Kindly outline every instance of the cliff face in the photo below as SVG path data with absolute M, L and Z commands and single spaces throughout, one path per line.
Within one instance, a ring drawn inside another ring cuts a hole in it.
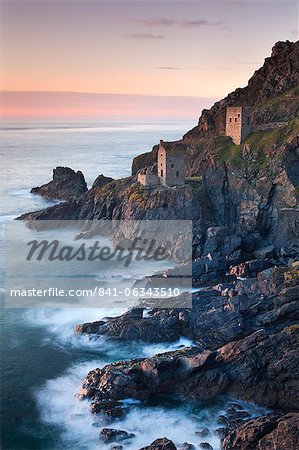
M 184 139 L 188 146 L 186 166 L 186 175 L 196 177 L 188 180 L 185 187 L 166 189 L 161 187 L 148 190 L 141 187 L 133 177 L 109 182 L 105 186 L 96 185 L 78 197 L 45 210 L 23 215 L 20 219 L 120 219 L 129 220 L 152 219 L 160 220 L 175 219 L 188 219 L 194 222 L 194 259 L 200 261 L 196 267 L 198 281 L 206 282 L 219 271 L 225 273 L 230 264 L 248 259 L 263 258 L 270 255 L 276 258 L 293 257 L 299 254 L 299 215 L 298 206 L 299 166 L 299 149 L 296 137 L 299 133 L 299 88 L 294 87 L 299 82 L 299 43 L 289 43 L 277 42 L 272 51 L 272 56 L 266 59 L 264 65 L 251 78 L 246 88 L 237 90 L 213 106 L 210 111 L 204 111 L 196 128 L 185 135 Z M 281 129 L 276 127 L 251 133 L 240 146 L 234 145 L 230 139 L 222 135 L 226 106 L 233 103 L 254 105 L 256 117 L 263 122 L 288 120 Z M 151 152 L 135 158 L 133 162 L 133 172 L 156 161 L 157 149 L 156 145 Z
M 295 43 L 287 42 L 277 42 L 273 47 L 271 56 L 265 59 L 263 66 L 250 78 L 246 87 L 237 89 L 226 97 L 213 105 L 210 110 L 203 110 L 196 127 L 185 134 L 183 138 L 190 146 L 187 158 L 187 175 L 191 175 L 189 168 L 193 163 L 193 172 L 200 173 L 200 164 L 194 164 L 194 159 L 203 158 L 202 152 L 209 146 L 213 137 L 224 134 L 225 126 L 225 116 L 227 106 L 240 106 L 247 105 L 252 107 L 254 119 L 256 125 L 264 123 L 286 121 L 296 118 L 299 114 L 299 41 Z M 153 164 L 156 160 L 156 145 L 152 151 L 138 156 L 133 160 L 132 169 L 132 175 L 142 168 Z
M 299 42 L 294 43 L 287 41 L 285 42 L 277 42 L 273 48 L 271 57 L 265 59 L 264 65 L 258 70 L 254 74 L 250 79 L 246 87 L 237 89 L 222 100 L 218 102 L 209 110 L 203 110 L 202 114 L 196 127 L 183 137 L 187 140 L 192 140 L 196 139 L 202 134 L 209 133 L 215 135 L 219 135 L 223 133 L 225 128 L 225 112 L 227 106 L 243 106 L 247 105 L 253 107 L 253 113 L 258 124 L 260 122 L 259 111 L 268 100 L 284 93 L 299 85 Z M 267 123 L 272 121 L 271 114 L 263 118 Z M 290 120 L 290 114 L 286 117 L 282 115 L 280 120 Z

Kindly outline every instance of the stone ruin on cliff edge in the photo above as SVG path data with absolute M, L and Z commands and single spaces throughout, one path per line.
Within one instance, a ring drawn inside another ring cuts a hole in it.
M 162 185 L 167 187 L 180 186 L 184 186 L 185 182 L 185 158 L 187 149 L 187 145 L 183 141 L 167 142 L 160 140 L 160 142 L 157 157 L 157 164 L 140 170 L 137 176 L 137 180 L 143 185 L 147 187 Z
M 247 107 L 237 106 L 231 106 L 226 108 L 226 135 L 232 138 L 234 144 L 238 145 L 249 135 L 252 130 L 252 117 L 251 108 Z
M 141 169 L 137 175 L 137 181 L 147 187 L 154 187 L 160 185 L 168 187 L 179 186 L 184 186 L 185 182 L 185 162 L 187 146 L 183 141 L 168 142 L 160 141 L 157 157 L 157 163 L 152 166 Z M 226 111 L 226 128 L 225 132 L 226 136 L 230 136 L 235 144 L 239 145 L 253 129 L 252 124 L 252 119 L 251 108 L 239 106 L 229 106 Z

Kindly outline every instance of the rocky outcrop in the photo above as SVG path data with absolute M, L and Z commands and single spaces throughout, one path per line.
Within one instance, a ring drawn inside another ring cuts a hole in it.
M 258 450 L 281 449 L 295 450 L 298 446 L 299 438 L 299 413 L 292 413 L 284 415 L 270 414 L 262 417 L 250 420 L 233 431 L 225 438 L 222 446 L 223 450 Z
M 269 334 L 263 330 L 258 331 L 240 340 L 232 342 L 214 351 L 200 351 L 196 348 L 167 353 L 149 358 L 111 364 L 101 369 L 92 370 L 87 376 L 83 383 L 81 394 L 82 398 L 89 398 L 100 405 L 103 400 L 122 400 L 127 398 L 146 399 L 155 394 L 171 394 L 175 393 L 190 400 L 208 400 L 227 393 L 249 401 L 254 401 L 264 406 L 286 410 L 298 408 L 299 395 L 297 375 L 299 332 L 297 327 L 288 327 L 277 333 Z
M 219 284 L 212 289 L 204 289 L 192 295 L 192 309 L 154 309 L 144 314 L 142 308 L 136 308 L 118 317 L 101 321 L 80 325 L 75 328 L 78 333 L 100 335 L 116 340 L 152 342 L 172 342 L 183 336 L 192 340 L 202 349 L 215 349 L 229 342 L 243 337 L 263 328 L 269 332 L 278 331 L 287 326 L 294 325 L 299 318 L 299 304 L 296 298 L 299 294 L 299 290 L 296 270 L 291 271 L 282 267 L 273 267 L 266 270 L 259 272 L 256 278 L 248 278 L 244 280 L 237 280 Z
M 118 429 L 107 428 L 103 428 L 100 433 L 100 440 L 101 440 L 106 443 L 116 442 L 120 442 L 129 440 L 135 437 L 135 433 L 128 433 L 127 431 Z
M 144 153 L 139 155 L 134 158 L 133 157 L 132 166 L 132 175 L 135 175 L 139 171 L 146 167 L 149 167 L 153 165 L 157 162 L 157 154 L 159 146 L 155 145 L 153 147 L 151 152 Z
M 139 450 L 175 450 L 177 449 L 173 442 L 167 438 L 165 437 L 157 439 L 154 441 L 148 446 L 142 448 Z
M 104 186 L 112 181 L 114 181 L 114 179 L 110 177 L 107 177 L 102 174 L 100 174 L 95 180 L 92 185 L 92 189 L 95 188 L 100 188 Z
M 66 167 L 56 167 L 53 171 L 53 180 L 46 184 L 39 187 L 32 188 L 31 193 L 37 194 L 43 196 L 44 198 L 58 200 L 68 200 L 74 197 L 77 198 L 83 193 L 87 191 L 87 185 L 85 181 L 84 176 L 80 170 L 76 172 L 70 168 Z

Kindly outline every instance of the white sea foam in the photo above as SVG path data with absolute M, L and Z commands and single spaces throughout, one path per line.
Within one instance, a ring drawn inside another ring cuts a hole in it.
M 166 436 L 178 445 L 186 441 L 196 446 L 201 442 L 209 442 L 215 450 L 220 450 L 220 441 L 214 430 L 222 426 L 217 423 L 218 416 L 224 414 L 227 400 L 222 399 L 216 404 L 204 407 L 203 405 L 174 403 L 170 400 L 164 400 L 163 406 L 154 406 L 144 405 L 134 400 L 129 399 L 124 402 L 131 408 L 124 420 L 112 422 L 109 427 L 121 429 L 134 433 L 136 437 L 130 441 L 125 442 L 125 450 L 135 450 L 149 444 L 157 438 Z M 102 425 L 98 417 L 91 414 L 89 408 L 89 401 L 78 400 L 75 394 L 79 391 L 82 381 L 89 370 L 104 366 L 108 361 L 96 360 L 90 362 L 75 365 L 60 377 L 47 381 L 41 390 L 35 394 L 41 417 L 44 422 L 59 427 L 61 440 L 57 444 L 57 450 L 64 448 L 74 448 L 82 450 L 89 450 L 111 448 L 100 442 L 99 437 L 100 430 Z M 266 410 L 243 402 L 239 402 L 253 416 L 266 412 Z M 195 433 L 203 428 L 207 428 L 211 431 L 207 437 L 200 437 Z M 99 427 L 93 426 L 97 422 Z

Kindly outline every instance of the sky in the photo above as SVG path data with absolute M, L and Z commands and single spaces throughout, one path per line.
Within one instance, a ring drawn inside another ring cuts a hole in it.
M 157 107 L 160 115 L 173 115 L 192 116 L 195 108 L 194 98 L 198 99 L 199 108 L 210 106 L 216 99 L 220 99 L 235 88 L 245 86 L 252 73 L 260 67 L 276 41 L 288 39 L 294 41 L 298 39 L 298 2 L 285 0 L 215 1 L 160 0 L 110 1 L 68 0 L 0 1 L 1 39 L 0 57 L 1 69 L 0 87 L 2 91 L 10 91 L 1 96 L 2 114 L 7 117 L 28 116 L 75 116 L 152 115 Z M 109 94 L 114 106 L 109 106 Z

